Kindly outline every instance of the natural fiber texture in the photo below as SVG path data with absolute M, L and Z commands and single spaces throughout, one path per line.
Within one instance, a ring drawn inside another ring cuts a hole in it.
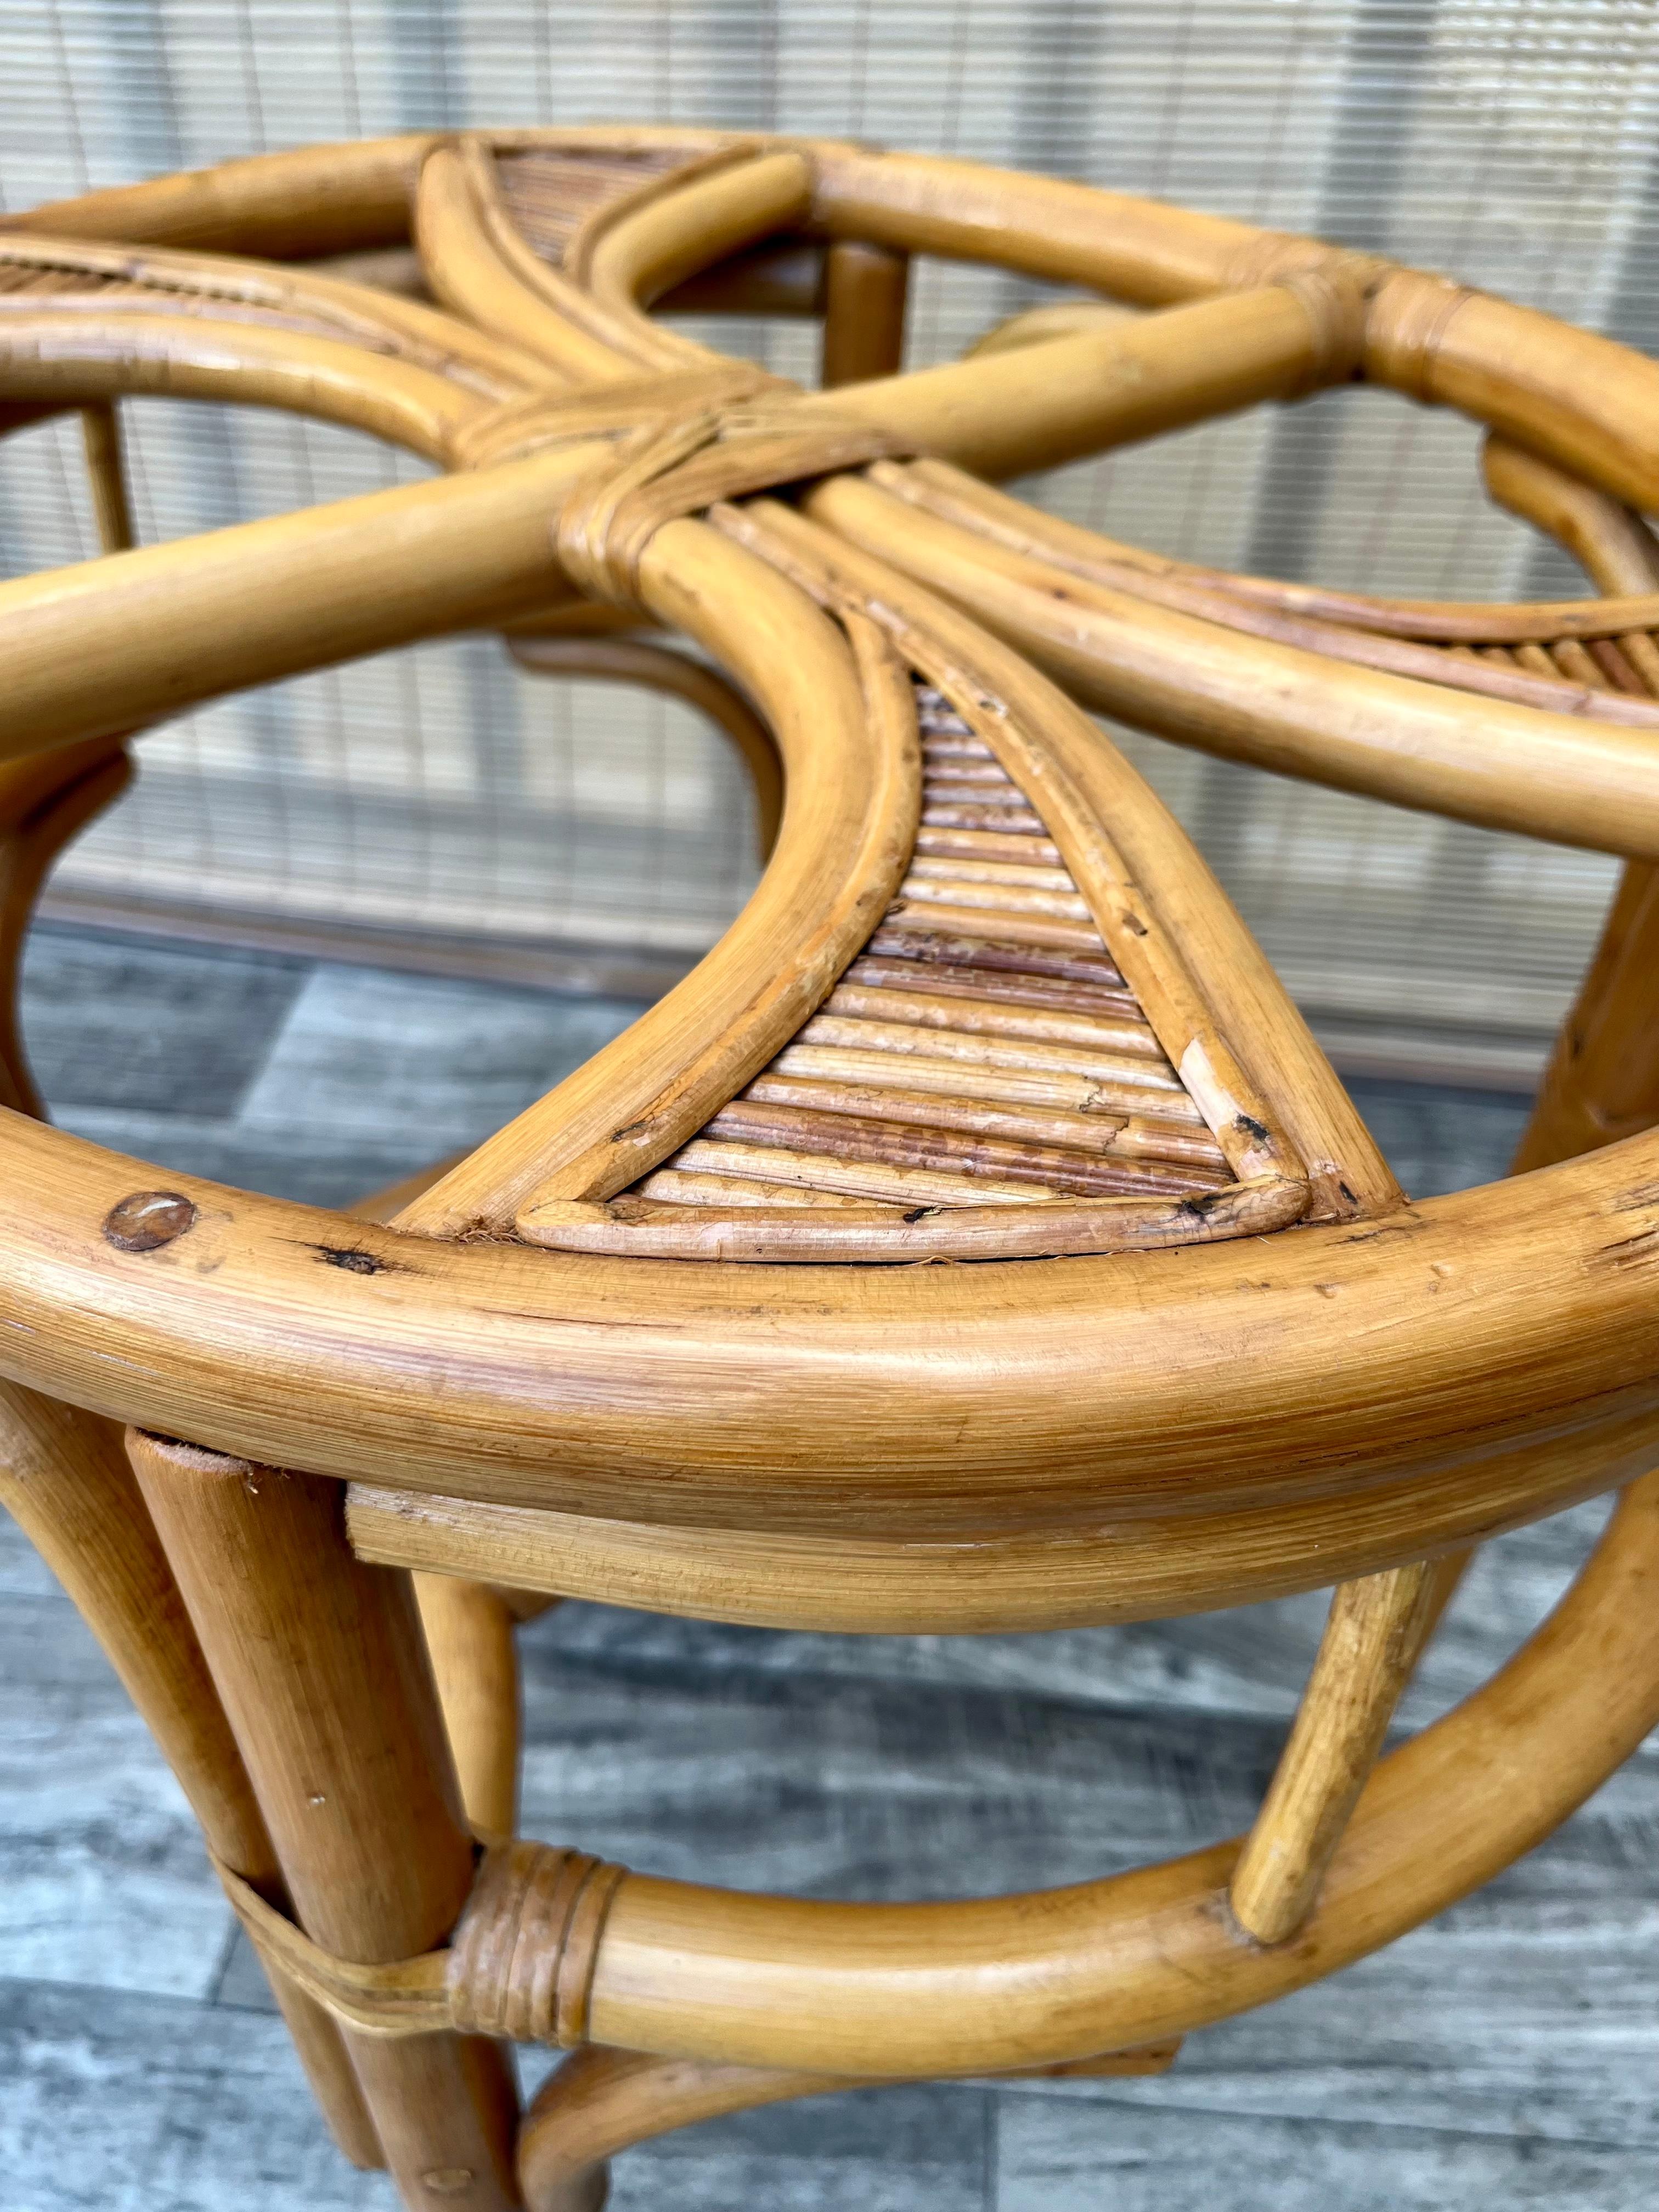
M 653 534 L 667 521 L 706 511 L 722 501 L 918 451 L 917 447 L 865 420 L 836 418 L 818 410 L 805 419 L 785 404 L 739 412 L 709 410 L 645 426 L 630 434 L 574 489 L 562 509 L 556 535 L 560 560 L 571 580 L 587 596 L 630 608 L 639 604 L 639 561 Z
M 424 2034 L 447 2029 L 574 2048 L 586 2043 L 591 1990 L 599 1937 L 626 1869 L 580 1851 L 516 1839 L 485 1851 L 472 1892 L 449 1947 L 398 1961 L 368 1965 L 341 1959 L 313 1941 L 216 1856 L 213 1863 L 231 1904 L 268 1972 L 317 2001 L 336 2017 L 360 2033 L 385 2037 Z
M 625 1869 L 581 1852 L 515 1840 L 488 1853 L 448 1954 L 447 1985 L 452 2023 L 464 2031 L 574 2047 L 586 2042 L 590 1996 L 599 1937 Z
M 0 774 L 12 967 L 33 889 L 69 817 L 119 779 L 104 742 L 190 701 L 468 624 L 542 631 L 647 617 L 706 651 L 788 796 L 761 888 L 708 960 L 628 1031 L 378 1227 L 194 1182 L 158 1193 L 138 1164 L 0 1115 L 0 1158 L 30 1201 L 9 1218 L 4 1315 L 30 1384 L 119 1415 L 161 1571 L 95 1594 L 112 1650 L 150 1637 L 169 1577 L 223 1713 L 216 1784 L 242 1785 L 270 1829 L 211 1835 L 236 1909 L 283 1993 L 345 2023 L 367 2119 L 410 2204 L 465 2192 L 468 2212 L 520 2203 L 502 2038 L 852 2078 L 1009 2071 L 1170 2039 L 1356 1958 L 1494 1872 L 1584 1798 L 1659 1713 L 1659 1499 L 1635 1483 L 1574 1596 L 1488 1689 L 1379 1766 L 1388 1717 L 1456 1567 L 1422 1563 L 1654 1464 L 1652 1300 L 1659 1141 L 1410 1211 L 1262 956 L 1085 703 L 1184 741 L 1464 816 L 1630 853 L 1634 876 L 1532 1147 L 1540 1165 L 1658 1109 L 1652 873 L 1659 866 L 1656 370 L 1607 345 L 1383 261 L 1051 183 L 811 143 L 597 136 L 568 226 L 549 174 L 500 175 L 525 142 L 467 138 L 287 160 L 209 180 L 213 207 L 276 200 L 286 252 L 356 242 L 403 236 L 449 318 L 337 282 L 58 245 L 0 265 L 0 404 L 85 409 L 105 544 L 131 538 L 113 400 L 135 391 L 314 410 L 441 459 L 450 477 L 3 587 L 9 748 L 64 748 L 52 769 Z M 507 1841 L 479 1857 L 454 1783 L 480 1826 L 511 1827 L 515 1709 L 508 1607 L 486 1586 L 416 1609 L 369 1562 L 809 1628 L 928 1630 L 1137 1618 L 1346 1578 L 1287 1754 L 1249 1842 L 1048 1894 L 869 1909 L 655 1882 L 578 1850 Z M 1577 552 L 1607 599 L 1590 610 L 1419 609 L 1193 569 L 1030 512 L 986 483 L 1360 374 L 1484 419 L 1492 494 Z M 1159 313 L 1091 313 L 911 378 L 900 374 L 907 257 L 980 254 Z M 825 319 L 824 398 L 714 356 L 672 324 L 701 307 L 768 312 L 780 293 Z M 422 1506 L 374 1552 L 333 1487 L 392 1455 Z M 58 223 L 138 242 L 181 219 L 178 181 L 68 210 Z M 273 235 L 219 213 L 195 239 L 245 251 Z M 15 1036 L 3 1032 L 8 1097 L 31 1103 Z M 610 673 L 663 674 L 661 653 L 636 645 Z M 82 1480 L 59 1548 L 84 1538 Z M 512 220 L 529 196 L 543 251 Z

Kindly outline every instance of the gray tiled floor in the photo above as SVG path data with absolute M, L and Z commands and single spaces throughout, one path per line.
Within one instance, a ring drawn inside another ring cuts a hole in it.
M 1542 1850 L 1439 1921 L 1339 1978 L 1190 2040 L 1173 2072 L 1156 2080 L 872 2092 L 738 2116 L 633 2152 L 617 2164 L 616 2212 L 1258 2212 L 1258 2208 L 1531 2206 L 1609 2212 L 1650 2203 L 1659 2140 L 1659 1746 L 1650 1746 Z M 732 1629 L 572 1603 L 526 1631 L 526 1825 L 668 1874 L 848 1896 L 945 1894 L 1068 1880 L 1213 1838 L 1246 1820 L 1273 1759 L 1318 1631 L 1318 1598 L 1188 1620 L 1042 1637 L 849 1638 Z M 5 2212 L 391 2211 L 389 2186 L 335 2160 L 170 1781 L 85 1631 L 16 1533 L 0 1524 L 0 2197 Z M 67 1125 L 155 1159 L 323 1200 L 353 1195 L 482 1132 L 620 1027 L 631 1008 L 337 969 L 146 946 L 43 932 L 28 962 L 26 1013 L 38 1074 Z M 1549 1607 L 1600 1522 L 1593 1506 L 1489 1547 L 1459 1596 L 1401 1714 L 1414 1727 L 1464 1695 Z M 1518 1100 L 1367 1085 L 1361 1103 L 1419 1194 L 1497 1173 L 1523 1118 Z

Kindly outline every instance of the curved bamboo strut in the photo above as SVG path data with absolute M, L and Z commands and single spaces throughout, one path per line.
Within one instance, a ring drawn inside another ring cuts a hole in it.
M 649 301 L 732 255 L 759 244 L 807 210 L 811 196 L 810 167 L 800 153 L 760 154 L 746 141 L 726 139 L 700 159 L 645 179 L 636 191 L 599 207 L 571 239 L 560 267 L 552 267 L 522 237 L 505 204 L 491 152 L 475 135 L 434 151 L 422 167 L 414 217 L 422 261 L 437 295 L 488 329 L 514 338 L 578 383 L 605 385 L 647 367 L 664 373 L 710 367 L 723 360 L 707 348 L 654 324 L 643 311 Z
M 602 208 L 574 241 L 567 258 L 574 275 L 602 307 L 620 317 L 642 311 L 663 294 L 717 262 L 795 225 L 810 210 L 813 189 L 811 167 L 804 155 L 793 151 L 757 155 L 746 148 L 690 174 L 670 173 L 629 204 Z M 678 342 L 701 360 L 708 349 Z
M 698 523 L 676 522 L 658 531 L 641 564 L 641 585 L 649 611 L 717 653 L 764 712 L 786 766 L 786 800 L 778 842 L 759 889 L 712 954 L 623 1036 L 498 1133 L 416 1203 L 399 1225 L 447 1237 L 480 1224 L 504 1229 L 527 1200 L 602 1200 L 647 1171 L 688 1138 L 775 1054 L 828 993 L 879 920 L 907 865 L 920 812 L 921 761 L 908 683 L 868 623 L 849 617 L 851 646 L 806 598 L 753 556 Z
M 1659 366 L 1622 347 L 1491 296 L 1310 240 L 1048 179 L 960 161 L 814 144 L 817 222 L 832 234 L 858 235 L 902 250 L 983 260 L 1031 275 L 1095 287 L 1117 299 L 1159 307 L 1289 276 L 1345 278 L 1368 292 L 1364 350 L 1365 376 L 1432 404 L 1455 406 L 1638 507 L 1659 505 Z
M 636 332 L 600 316 L 575 285 L 538 258 L 509 221 L 486 149 L 475 142 L 437 145 L 421 167 L 412 222 L 422 265 L 435 296 L 458 313 L 547 362 L 550 373 L 578 386 L 602 385 L 635 375 L 653 356 L 639 353 Z
M 376 1562 L 697 1619 L 758 1626 L 855 1634 L 1012 1633 L 1164 1619 L 1282 1595 L 1405 1564 L 1428 1541 L 1460 1548 L 1644 1474 L 1654 1463 L 1654 1423 L 1644 1413 L 1606 1427 L 1495 1450 L 1480 1460 L 1480 1486 L 1470 1489 L 1466 1462 L 1362 1491 L 1321 1495 L 1261 1512 L 1248 1506 L 1202 1513 L 1125 1514 L 1115 1500 L 1091 1516 L 1079 1509 L 1069 1530 L 977 1528 L 953 1537 L 884 1535 L 871 1514 L 809 1528 L 690 1528 L 628 1517 L 619 1504 L 613 1517 L 384 1488 L 384 1468 L 348 1490 L 347 1522 L 355 1549 Z
M 420 132 L 374 140 L 340 142 L 238 159 L 207 168 L 93 191 L 4 217 L 4 230 L 262 255 L 274 259 L 300 258 L 401 244 L 408 235 L 409 206 L 421 161 L 442 140 L 437 133 Z
M 0 313 L 0 386 L 8 398 L 60 406 L 140 394 L 271 406 L 340 422 L 444 463 L 458 434 L 485 411 L 488 402 L 432 371 L 344 343 L 244 320 L 161 313 L 118 301 L 96 304 L 96 314 L 74 308 L 38 307 Z
M 568 2056 L 525 2112 L 518 2142 L 518 2172 L 528 2212 L 599 2212 L 605 2196 L 607 2159 L 634 2143 L 720 2115 L 804 2096 L 842 2091 L 854 2085 L 841 2075 L 703 2064 L 589 2046 Z
M 1035 508 L 943 462 L 923 460 L 906 465 L 877 462 L 867 471 L 870 481 L 908 502 L 1078 576 L 1153 597 L 1176 606 L 1228 605 L 1220 619 L 1241 622 L 1273 611 L 1304 617 L 1327 631 L 1332 625 L 1404 641 L 1480 644 L 1606 637 L 1659 625 L 1659 592 L 1645 588 L 1651 572 L 1644 568 L 1629 595 L 1526 605 L 1392 599 L 1345 593 L 1212 568 L 1143 551 Z M 1612 501 L 1492 435 L 1485 445 L 1489 488 L 1495 463 L 1500 471 L 1542 473 L 1604 509 L 1623 514 Z M 1438 654 L 1423 665 L 1444 671 L 1437 680 L 1451 682 L 1462 664 Z
M 852 1262 L 902 1266 L 925 1261 L 977 1261 L 1043 1259 L 1153 1250 L 1272 1234 L 1300 1219 L 1309 1202 L 1306 1184 L 1286 1178 L 1261 1176 L 1182 1198 L 1111 1197 L 1013 1203 L 939 1203 L 935 1191 L 919 1189 L 911 1202 L 844 1206 L 737 1203 L 729 1212 L 714 1204 L 653 1203 L 649 1192 L 606 1206 L 533 1195 L 520 1208 L 514 1226 L 526 1241 L 573 1252 L 763 1264 Z M 779 1162 L 782 1155 L 757 1153 L 749 1165 L 754 1171 Z M 830 1163 L 813 1161 L 819 1182 Z
M 158 314 L 233 319 L 311 331 L 319 337 L 359 346 L 449 379 L 480 398 L 501 402 L 547 381 L 547 369 L 538 358 L 428 304 L 343 280 L 316 267 L 284 268 L 235 256 L 148 248 L 141 252 L 110 243 L 33 234 L 21 238 L 0 229 L 0 267 L 24 268 L 58 279 L 84 277 L 87 289 L 0 290 L 0 315 L 70 308 L 94 318 L 106 311 L 140 307 Z
M 615 1517 L 892 1537 L 1076 1530 L 1144 1517 L 1253 1513 L 1264 1546 L 1249 1571 L 1270 1577 L 1276 1522 L 1297 1501 L 1393 1493 L 1346 1571 L 1369 1572 L 1470 1538 L 1487 1509 L 1510 1524 L 1630 1477 L 1632 1449 L 1659 1440 L 1650 1250 L 1659 1239 L 1659 1138 L 1649 1133 L 1595 1157 L 1369 1222 L 1314 1225 L 1241 1255 L 1225 1245 L 1055 1267 L 780 1272 L 771 1276 L 434 1241 L 174 1176 L 167 1181 L 196 1211 L 157 1251 L 123 1252 L 100 1224 L 157 1172 L 15 1118 L 0 1120 L 0 1170 L 30 1195 L 0 1288 L 0 1370 L 55 1395 L 264 1462 L 381 1480 L 389 1464 L 410 1487 Z M 1248 1358 L 1269 1359 L 1274 1387 L 1255 1398 L 1239 1384 Z M 865 1463 L 850 1443 L 868 1427 L 881 1448 Z
M 777 746 L 765 723 L 735 688 L 707 664 L 646 641 L 625 638 L 508 636 L 508 649 L 516 663 L 534 673 L 634 684 L 685 701 L 722 730 L 742 757 L 755 790 L 758 856 L 764 864 L 775 845 L 782 812 L 784 786 Z
M 1633 1752 L 1659 1717 L 1659 1614 L 1650 1601 L 1659 1560 L 1659 1478 L 1649 1477 L 1626 1494 L 1598 1549 L 1552 1618 L 1481 1691 L 1377 1765 L 1361 1796 L 1314 1912 L 1295 1942 L 1264 1949 L 1236 1934 L 1221 1904 L 1237 1842 L 1098 1882 L 1039 1894 L 935 1905 L 851 1905 L 720 1892 L 630 1875 L 615 1897 L 600 1942 L 590 2003 L 595 2042 L 703 2060 L 908 2077 L 989 2072 L 1185 2033 L 1290 1991 L 1377 1948 L 1465 1894 L 1542 1839 Z
M 1659 859 L 1659 738 L 1492 699 L 1475 702 L 1445 687 L 1360 666 L 1336 669 L 1321 654 L 1243 633 L 1064 573 L 910 507 L 870 484 L 842 477 L 817 489 L 808 503 L 811 514 L 973 612 L 1057 677 L 1074 696 L 1128 722 L 1207 751 L 1486 825 L 1644 859 Z
M 52 862 L 69 842 L 127 786 L 132 766 L 123 747 L 96 738 L 64 750 L 0 765 L 0 1103 L 45 1121 L 47 1110 L 31 1075 L 18 1018 L 18 984 L 25 941 L 40 890 Z

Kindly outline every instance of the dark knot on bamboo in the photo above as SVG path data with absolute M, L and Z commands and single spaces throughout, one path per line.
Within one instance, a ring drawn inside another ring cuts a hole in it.
M 460 2031 L 574 2048 L 586 2041 L 589 2004 L 599 1945 L 606 1916 L 627 1869 L 578 1850 L 518 1839 L 488 1852 L 453 1936 L 447 1960 L 447 1985 L 452 2023 Z

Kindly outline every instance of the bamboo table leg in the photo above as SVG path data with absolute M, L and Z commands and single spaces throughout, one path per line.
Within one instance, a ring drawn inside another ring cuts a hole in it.
M 492 1838 L 510 1838 L 516 1829 L 521 1697 L 514 1639 L 515 1619 L 506 1597 L 488 1585 L 442 1574 L 416 1574 L 415 1589 L 468 1822 L 476 1833 Z
M 276 1471 L 130 1431 L 128 1447 L 267 1819 L 301 1926 L 337 1954 L 368 1963 L 408 1957 L 446 1941 L 471 1887 L 474 1863 L 409 1578 L 358 1563 L 345 1543 L 340 1487 L 329 1480 Z M 353 2033 L 349 2039 L 370 2110 L 407 2205 L 503 2212 L 519 2202 L 512 2163 L 516 2100 L 506 2055 L 489 2041 L 443 2033 L 390 2041 Z
M 832 242 L 825 254 L 823 289 L 824 324 L 821 370 L 821 382 L 825 389 L 898 374 L 902 367 L 908 274 L 908 256 L 855 240 Z
M 1283 1754 L 1232 1876 L 1230 1900 L 1237 1920 L 1259 1942 L 1285 1942 L 1299 1928 L 1316 1901 L 1322 1880 L 1381 1748 L 1395 1704 L 1465 1568 L 1468 1553 L 1352 1580 L 1336 1588 L 1316 1662 Z
M 1624 870 L 1597 951 L 1558 1039 L 1531 1121 L 1521 1141 L 1510 1171 L 1520 1173 L 1571 1157 L 1645 1129 L 1659 1120 L 1659 869 L 1632 861 Z
M 287 1904 L 275 1851 L 184 1605 L 113 1425 L 21 1388 L 0 1381 L 0 1501 L 21 1524 L 91 1627 L 183 1788 L 213 1852 L 275 1905 Z M 315 2094 L 340 2149 L 359 2167 L 385 2164 L 339 2030 L 320 2005 L 297 1990 L 274 1982 L 272 1986 Z
M 106 553 L 130 550 L 136 543 L 125 473 L 118 416 L 114 402 L 88 404 L 81 410 L 88 477 L 102 549 Z

